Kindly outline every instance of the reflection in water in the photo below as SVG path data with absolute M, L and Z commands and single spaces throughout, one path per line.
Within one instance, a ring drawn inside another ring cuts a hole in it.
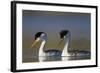
M 27 63 L 27 62 L 48 62 L 49 61 L 50 62 L 50 61 L 70 61 L 70 60 L 86 60 L 86 59 L 91 59 L 91 57 L 90 54 L 87 55 L 80 55 L 80 56 L 78 55 L 78 56 L 63 56 L 62 58 L 61 56 L 47 56 L 47 57 L 40 56 L 39 58 L 38 56 L 28 57 L 28 58 L 26 58 L 26 61 L 24 61 L 24 63 Z M 24 60 L 25 60 L 25 59 Z
M 38 60 L 39 62 L 52 61 L 63 61 L 76 60 L 81 60 L 90 59 L 90 56 L 88 55 L 86 56 L 63 56 L 65 57 L 57 56 L 51 56 L 43 57 L 39 57 Z
M 48 56 L 46 57 L 39 57 L 39 62 L 52 61 L 61 61 L 61 57 L 59 56 Z
M 86 50 L 87 51 L 83 50 L 78 51 L 80 50 L 71 50 L 68 52 L 72 55 L 68 56 L 55 55 L 49 56 L 38 56 L 37 51 L 36 53 L 32 51 L 29 51 L 23 53 L 26 55 L 23 55 L 22 59 L 23 57 L 22 61 L 23 59 L 23 63 L 36 62 L 46 62 L 50 61 L 48 62 L 53 61 L 63 61 L 76 60 L 82 60 L 91 59 L 91 52 Z

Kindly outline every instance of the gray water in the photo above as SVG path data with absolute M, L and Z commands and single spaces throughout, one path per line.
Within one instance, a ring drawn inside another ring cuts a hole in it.
M 61 56 L 61 54 L 59 55 L 55 54 L 57 55 L 47 56 L 38 56 L 38 50 L 36 51 L 32 51 L 32 49 L 27 49 L 29 50 L 23 50 L 23 51 L 22 55 L 23 53 L 22 57 L 22 61 L 23 63 L 36 62 L 44 62 L 57 61 L 64 61 L 77 60 L 84 60 L 91 59 L 91 52 L 87 50 L 72 50 L 68 51 L 70 54 L 70 56 Z
M 82 56 L 67 56 L 63 57 L 59 56 L 54 56 L 42 57 L 43 56 L 39 57 L 36 56 L 24 58 L 24 62 L 23 60 L 24 63 L 33 62 L 43 62 L 56 61 L 64 61 L 77 60 L 84 60 L 92 58 L 89 56 L 91 55 L 86 55 Z

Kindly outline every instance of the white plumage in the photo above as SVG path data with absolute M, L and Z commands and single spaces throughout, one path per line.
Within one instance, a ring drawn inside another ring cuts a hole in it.
M 62 51 L 58 50 L 56 49 L 58 48 L 54 49 L 50 50 L 52 49 L 48 50 L 46 50 L 44 49 L 46 42 L 47 38 L 47 34 L 43 32 L 39 32 L 35 34 L 35 41 L 31 46 L 31 48 L 35 46 L 33 45 L 36 45 L 37 42 L 41 41 L 41 44 L 39 50 L 39 55 L 38 56 L 40 57 L 40 61 L 42 61 L 46 59 L 44 58 L 51 57 L 56 57 L 54 56 L 58 57 L 56 56 L 61 57 L 74 56 L 79 56 L 86 55 L 90 55 L 90 52 L 85 51 L 81 52 L 83 51 L 79 52 L 81 51 L 76 51 L 68 52 L 69 44 L 70 44 L 71 34 L 68 30 L 62 30 L 60 33 L 60 41 L 58 45 L 60 45 L 62 41 L 66 40 L 65 41 L 65 44 L 63 50 Z M 63 57 L 62 60 L 64 60 Z

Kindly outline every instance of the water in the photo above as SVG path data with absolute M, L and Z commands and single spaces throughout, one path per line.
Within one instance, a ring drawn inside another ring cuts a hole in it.
M 26 60 L 24 57 L 24 63 L 31 62 L 44 62 L 57 61 L 64 61 L 77 60 L 83 60 L 90 59 L 90 55 L 87 55 L 83 56 L 67 56 L 63 57 L 59 56 L 53 56 L 49 57 L 51 56 L 45 57 L 41 57 L 43 56 L 39 57 L 35 56 L 26 58 Z
M 64 61 L 77 60 L 84 60 L 91 59 L 91 52 L 86 50 L 87 51 L 83 50 L 79 51 L 80 50 L 75 50 L 69 51 L 70 55 L 71 56 L 64 56 L 62 57 L 60 53 L 60 55 L 46 56 L 47 57 L 41 56 L 39 58 L 38 54 L 38 50 L 34 51 L 32 50 L 34 49 L 26 49 L 28 50 L 24 49 L 23 51 L 22 62 L 24 63 L 37 62 L 44 62 L 57 61 Z M 51 54 L 51 53 L 49 50 L 50 54 Z M 56 54 L 57 54 L 57 53 L 56 52 Z

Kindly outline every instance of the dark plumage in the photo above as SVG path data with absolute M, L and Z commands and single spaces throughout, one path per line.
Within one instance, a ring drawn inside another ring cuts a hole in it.
M 64 38 L 65 35 L 69 33 L 69 31 L 67 30 L 62 30 L 60 33 L 60 37 L 61 39 Z
M 51 50 L 45 50 L 47 56 L 61 56 L 62 52 L 62 51 L 54 49 L 49 49 Z
M 45 33 L 43 32 L 39 32 L 35 34 L 35 40 L 39 37 L 40 37 L 42 33 Z

